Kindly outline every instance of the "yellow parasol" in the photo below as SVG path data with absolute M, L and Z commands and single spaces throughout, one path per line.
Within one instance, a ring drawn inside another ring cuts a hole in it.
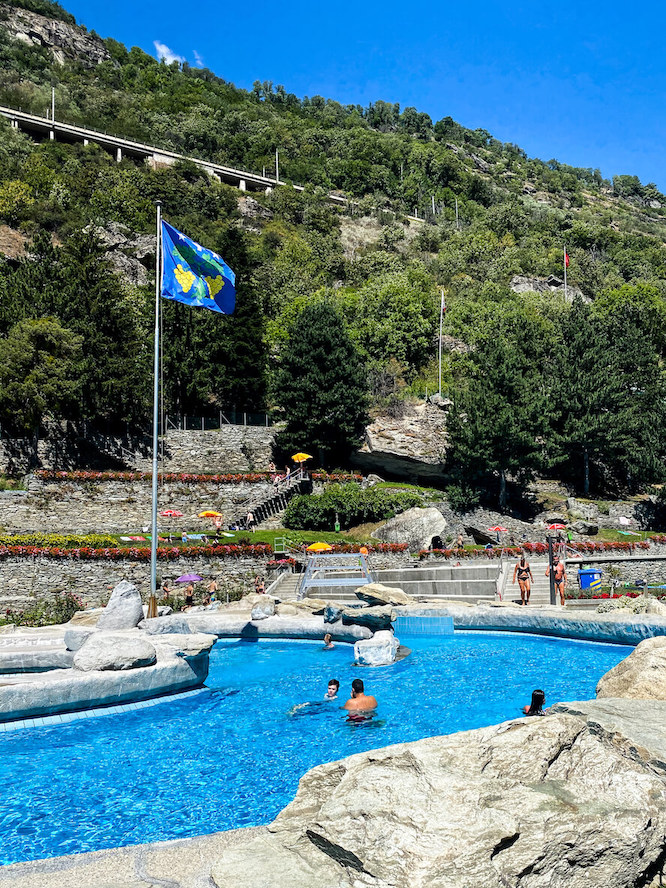
M 309 459 L 313 458 L 312 456 L 306 453 L 300 452 L 293 455 L 291 459 L 295 462 L 301 463 Z
M 206 510 L 198 514 L 198 518 L 211 518 L 222 517 L 222 513 L 212 510 Z
M 307 547 L 306 551 L 317 552 L 332 551 L 332 546 L 324 542 L 316 542 Z

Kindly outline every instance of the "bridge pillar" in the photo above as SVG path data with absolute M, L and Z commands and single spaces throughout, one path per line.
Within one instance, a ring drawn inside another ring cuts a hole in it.
M 246 191 L 247 189 L 246 180 L 242 179 L 239 180 L 239 184 L 238 186 L 240 191 Z
M 116 152 L 116 160 L 119 164 L 122 160 L 122 151 L 121 147 L 117 147 Z
M 273 186 L 267 186 L 265 190 L 265 193 L 268 194 L 272 193 L 273 188 L 271 187 Z
M 10 123 L 11 127 L 14 128 L 18 128 L 19 126 L 18 120 L 14 118 L 11 118 Z
M 56 140 L 55 139 L 55 132 L 52 128 L 49 132 L 49 139 L 52 141 Z
M 89 139 L 85 138 L 84 137 L 83 142 L 84 147 L 87 147 L 89 144 Z

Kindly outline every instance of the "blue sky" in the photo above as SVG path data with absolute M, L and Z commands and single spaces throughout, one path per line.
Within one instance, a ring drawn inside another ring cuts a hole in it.
M 320 95 L 346 103 L 366 104 L 379 98 L 428 112 L 434 121 L 449 115 L 468 128 L 484 127 L 500 140 L 517 143 L 532 156 L 600 169 L 604 176 L 634 174 L 666 191 L 666 169 L 663 161 L 666 138 L 666 53 L 664 46 L 666 4 L 649 0 L 633 5 L 611 2 L 551 3 L 481 0 L 474 3 L 422 0 L 407 3 L 339 0 L 335 5 L 312 2 L 232 4 L 201 0 L 187 4 L 173 0 L 140 4 L 133 0 L 60 0 L 88 28 L 156 55 L 155 40 L 192 64 L 200 62 L 225 79 L 249 89 L 255 80 L 271 80 L 298 95 Z

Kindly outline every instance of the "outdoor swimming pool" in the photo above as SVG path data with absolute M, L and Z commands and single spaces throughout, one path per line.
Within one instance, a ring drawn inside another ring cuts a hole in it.
M 184 700 L 176 697 L 144 710 L 0 735 L 0 864 L 199 834 L 269 822 L 294 796 L 300 776 L 315 765 L 372 748 L 491 724 L 518 716 L 536 686 L 546 689 L 546 703 L 591 698 L 601 675 L 630 653 L 633 648 L 531 636 L 458 631 L 454 636 L 400 639 L 414 650 L 411 656 L 390 668 L 361 670 L 352 666 L 353 648 L 344 644 L 324 652 L 319 644 L 287 642 L 218 642 L 212 652 L 208 689 Z M 380 703 L 374 722 L 349 724 L 340 709 L 355 677 L 361 677 Z M 340 700 L 322 702 L 330 676 L 341 680 Z M 290 713 L 295 705 L 308 701 L 315 703 Z

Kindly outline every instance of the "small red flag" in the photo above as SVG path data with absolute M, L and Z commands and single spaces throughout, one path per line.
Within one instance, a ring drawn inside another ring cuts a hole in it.
M 570 264 L 570 259 L 568 254 L 565 250 L 564 257 L 565 255 L 565 267 L 567 267 L 568 268 Z

